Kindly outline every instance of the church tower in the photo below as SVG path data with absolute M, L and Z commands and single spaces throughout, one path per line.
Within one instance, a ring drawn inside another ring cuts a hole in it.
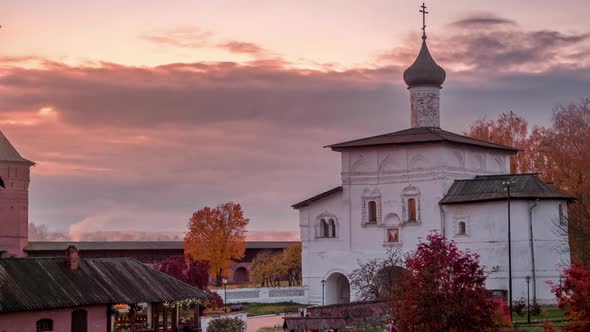
M 404 80 L 407 85 L 410 92 L 411 108 L 411 128 L 424 127 L 431 127 L 440 128 L 440 109 L 439 104 L 440 94 L 440 90 L 446 77 L 445 71 L 434 60 L 430 54 L 426 42 L 427 37 L 425 31 L 426 26 L 425 23 L 426 8 L 423 4 L 421 12 L 423 13 L 423 26 L 422 45 L 418 56 L 412 65 L 404 72 L 403 76 Z
M 0 244 L 0 257 L 20 256 L 24 256 L 23 248 L 28 244 L 28 190 L 30 179 L 30 168 L 34 163 L 22 157 L 0 130 Z

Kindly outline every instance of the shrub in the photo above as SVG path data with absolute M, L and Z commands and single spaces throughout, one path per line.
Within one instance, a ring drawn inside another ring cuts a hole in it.
M 211 309 L 221 308 L 224 305 L 223 300 L 220 295 L 215 292 L 209 290 L 204 291 L 209 295 L 212 296 L 204 303 L 203 304 L 206 308 Z
M 525 299 L 524 298 L 520 298 L 514 301 L 513 300 L 513 304 L 512 308 L 515 313 L 520 316 L 522 316 L 524 313 L 524 309 L 526 308 L 527 304 Z
M 557 332 L 557 331 L 553 323 L 551 322 L 545 322 L 543 325 L 544 331 L 547 332 Z
M 208 332 L 246 332 L 246 323 L 237 317 L 222 317 L 224 318 L 213 319 L 209 324 L 207 328 Z
M 540 315 L 542 311 L 541 306 L 537 303 L 533 303 L 533 305 L 531 307 L 531 314 L 535 316 L 539 316 Z

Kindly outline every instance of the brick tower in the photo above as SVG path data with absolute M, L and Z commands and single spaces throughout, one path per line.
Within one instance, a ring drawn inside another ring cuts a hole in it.
M 21 156 L 0 130 L 0 177 L 5 187 L 0 186 L 0 257 L 20 256 L 24 256 L 23 248 L 28 244 L 28 190 L 30 179 L 30 169 L 35 163 L 21 157 Z

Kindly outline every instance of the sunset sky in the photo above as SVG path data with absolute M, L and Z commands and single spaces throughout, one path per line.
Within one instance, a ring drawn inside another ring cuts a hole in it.
M 420 46 L 421 2 L 404 0 L 362 1 L 261 1 L 120 1 L 3 1 L 0 17 L 0 128 L 24 157 L 35 161 L 30 189 L 30 222 L 47 225 L 50 230 L 71 233 L 104 231 L 183 232 L 193 210 L 231 200 L 242 203 L 252 232 L 275 232 L 282 237 L 298 233 L 298 214 L 290 205 L 340 184 L 339 154 L 321 147 L 332 143 L 409 128 L 409 97 L 401 78 L 402 71 L 412 63 Z M 548 125 L 555 105 L 590 97 L 590 30 L 586 0 L 473 1 L 429 1 L 428 44 L 436 61 L 448 71 L 441 98 L 441 120 L 443 129 L 463 133 L 473 121 L 483 117 L 494 118 L 501 112 L 512 111 L 526 118 L 531 125 Z

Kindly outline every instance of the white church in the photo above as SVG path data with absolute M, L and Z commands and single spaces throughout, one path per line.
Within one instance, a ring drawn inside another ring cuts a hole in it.
M 341 154 L 341 185 L 292 206 L 300 213 L 300 233 L 303 249 L 303 282 L 308 290 L 309 304 L 325 304 L 345 303 L 355 300 L 355 291 L 350 286 L 348 275 L 362 263 L 371 258 L 383 257 L 389 247 L 399 248 L 405 252 L 413 251 L 432 229 L 456 242 L 461 249 L 468 249 L 480 255 L 480 261 L 488 273 L 487 288 L 507 300 L 509 287 L 508 214 L 507 188 L 510 184 L 512 275 L 514 300 L 527 296 L 526 276 L 530 276 L 531 302 L 554 303 L 555 299 L 546 281 L 559 282 L 561 267 L 569 265 L 570 259 L 566 240 L 556 232 L 556 224 L 565 220 L 568 204 L 572 199 L 542 181 L 535 174 L 510 174 L 510 156 L 519 153 L 517 149 L 474 139 L 440 129 L 439 94 L 447 74 L 431 57 L 423 34 L 421 49 L 415 61 L 404 73 L 403 77 L 410 93 L 411 128 L 391 133 L 334 144 L 328 147 Z

